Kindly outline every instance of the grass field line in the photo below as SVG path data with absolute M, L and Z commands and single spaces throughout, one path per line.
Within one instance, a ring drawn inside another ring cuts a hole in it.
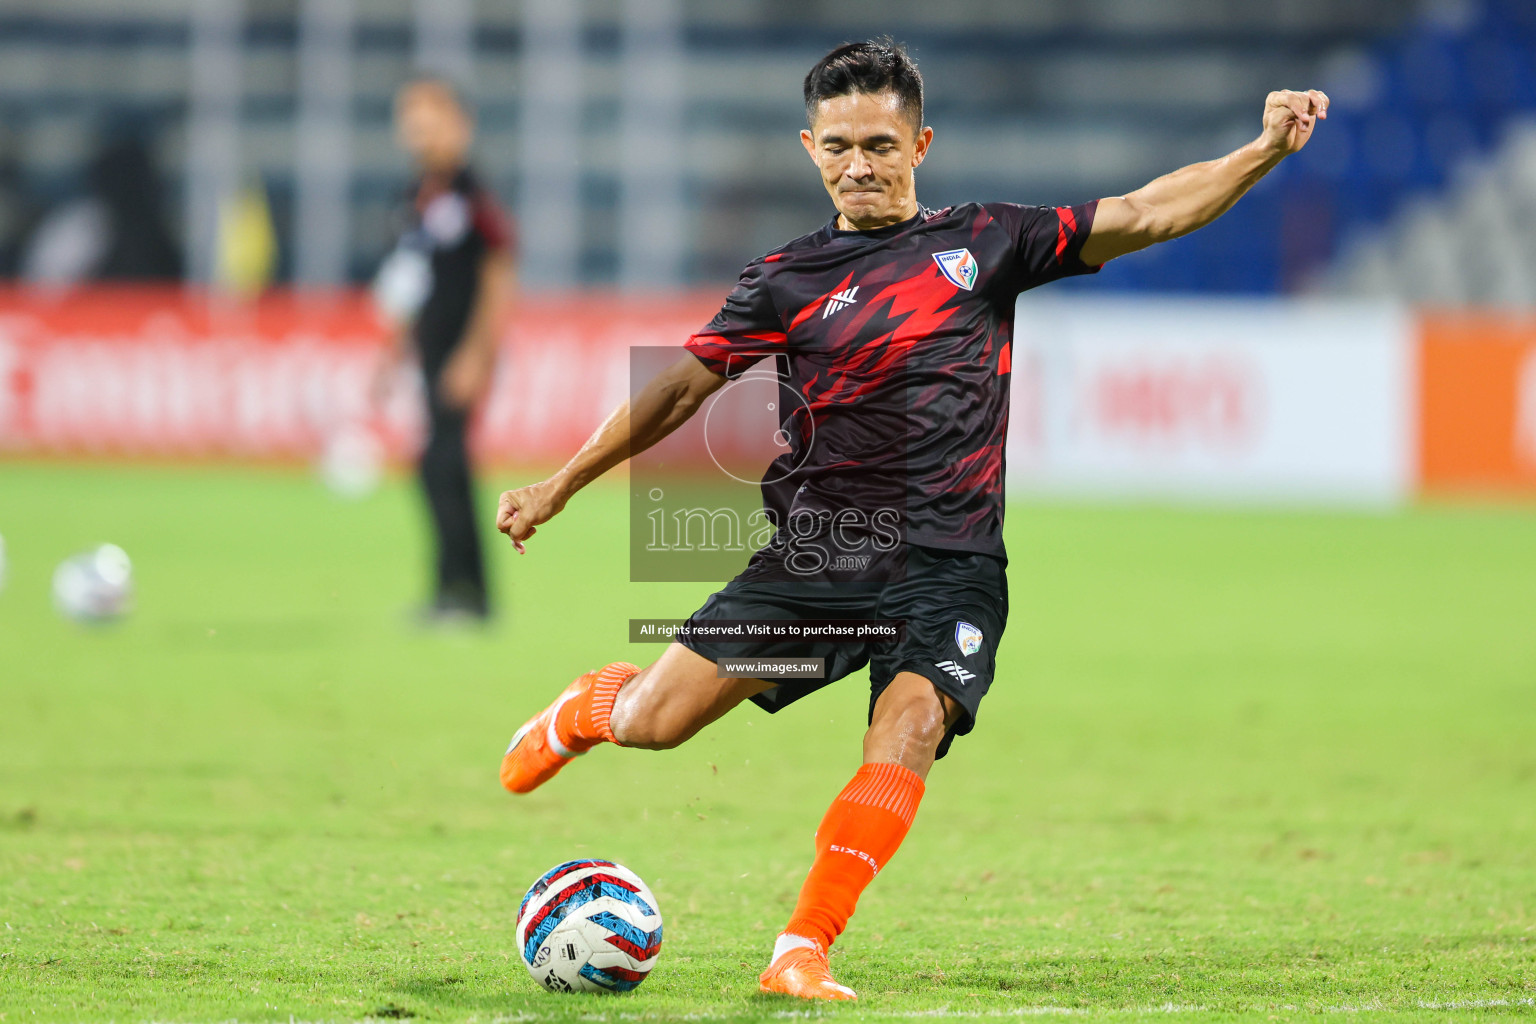
M 1420 1001 L 1413 1008 L 1424 1010 L 1465 1010 L 1528 1007 L 1536 1006 L 1536 997 L 1522 999 L 1452 1000 L 1438 1002 Z M 1369 1012 L 1390 1012 L 1393 1008 L 1373 1000 L 1373 1003 L 1358 1007 L 1346 1006 L 1327 1008 L 1326 1012 L 1348 1013 Z
M 946 1006 L 925 1010 L 864 1010 L 860 1007 L 819 1007 L 797 1010 L 781 1010 L 753 1016 L 776 1020 L 837 1019 L 917 1020 L 926 1019 L 1005 1019 L 1061 1016 L 1065 1017 L 1179 1015 L 1219 1012 L 1230 1015 L 1231 1010 L 1199 1004 L 1168 1003 L 1128 1007 L 1074 1007 L 1045 1005 L 956 1011 Z M 1284 1004 L 1263 1009 L 1334 1014 L 1386 1013 L 1430 1011 L 1466 1011 L 1536 1007 L 1536 998 L 1496 999 L 1422 1000 L 1409 1005 L 1392 1006 L 1375 999 L 1362 1005 L 1337 1005 L 1310 1011 L 1296 1005 Z M 576 1020 L 588 1024 L 661 1021 L 708 1022 L 742 1021 L 743 1014 L 595 1012 L 572 1017 L 564 1013 L 520 1013 L 492 1017 L 486 1024 L 532 1024 L 544 1021 Z M 339 1024 L 333 1020 L 303 1020 L 290 1015 L 286 1024 Z M 386 1018 L 365 1017 L 348 1024 L 385 1024 Z M 237 1017 L 202 1024 L 243 1024 Z M 187 1022 L 152 1020 L 144 1024 L 183 1024 Z
M 1169 1003 L 1127 1007 L 1075 1007 L 1047 1005 L 967 1010 L 942 1007 L 925 1010 L 891 1011 L 844 1007 L 776 1011 L 762 1016 L 778 1020 L 830 1018 L 919 1019 L 935 1018 L 996 1019 L 1060 1016 L 1128 1016 L 1192 1014 L 1215 1012 L 1230 1013 L 1227 1009 L 1198 1004 Z M 1326 1007 L 1317 1012 L 1339 1014 L 1472 1010 L 1525 1007 L 1536 1007 L 1536 998 L 1420 1001 L 1408 1006 L 1392 1006 L 1376 1000 L 1362 1005 L 1343 1005 Z M 741 1020 L 740 1014 L 654 1014 L 621 1012 L 584 1014 L 578 1020 L 593 1023 L 669 1020 L 700 1022 Z M 562 1015 L 525 1013 L 491 1019 L 490 1024 L 532 1024 L 537 1021 L 560 1019 Z M 1284 1004 L 1271 1008 L 1292 1012 L 1303 1012 L 1303 1007 Z
M 1193 1014 L 1216 1012 L 1231 1013 L 1229 1009 L 1197 1004 L 1169 1003 L 1128 1007 L 1075 1007 L 1047 1005 L 968 1010 L 945 1007 L 907 1011 L 873 1010 L 866 1012 L 854 1007 L 818 1007 L 800 1010 L 783 1010 L 762 1014 L 764 1018 L 780 1020 L 864 1018 L 916 1020 L 932 1018 L 997 1019 L 1062 1016 L 1075 1017 Z M 1360 1005 L 1337 1005 L 1310 1012 L 1344 1014 L 1437 1011 L 1465 1011 L 1527 1007 L 1536 1007 L 1536 998 L 1514 999 L 1428 1000 L 1395 1006 L 1376 1000 Z M 581 1014 L 576 1020 L 589 1023 L 667 1021 L 709 1022 L 740 1020 L 742 1014 L 674 1013 L 660 1014 L 619 1012 L 602 1013 Z M 522 1013 L 492 1018 L 489 1024 L 522 1024 L 571 1018 L 563 1014 Z M 1294 1012 L 1306 1012 L 1303 1007 L 1284 1004 L 1265 1008 Z M 369 1017 L 357 1024 L 382 1024 Z M 290 1019 L 289 1024 L 323 1024 Z M 221 1024 L 240 1024 L 236 1020 Z

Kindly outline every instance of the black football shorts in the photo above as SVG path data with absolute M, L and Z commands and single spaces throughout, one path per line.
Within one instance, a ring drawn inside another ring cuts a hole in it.
M 907 551 L 904 579 L 882 583 L 791 582 L 756 579 L 750 569 L 716 593 L 688 620 L 689 625 L 724 620 L 899 620 L 906 625 L 897 642 L 840 642 L 829 640 L 682 640 L 686 647 L 712 661 L 733 657 L 785 657 L 825 659 L 825 679 L 785 679 L 751 699 L 771 714 L 869 664 L 871 689 L 870 719 L 879 696 L 900 671 L 919 673 L 960 704 L 964 713 L 941 742 L 936 756 L 944 757 L 954 737 L 972 730 L 980 702 L 994 679 L 996 646 L 1006 627 L 1008 612 L 1006 561 L 989 555 L 910 546 Z

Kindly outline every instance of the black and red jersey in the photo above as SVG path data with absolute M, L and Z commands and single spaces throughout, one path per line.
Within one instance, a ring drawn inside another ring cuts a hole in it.
M 427 175 L 413 186 L 408 223 L 401 243 L 426 252 L 431 270 L 429 290 L 415 318 L 415 336 L 426 373 L 433 378 L 465 335 L 478 293 L 482 262 L 490 252 L 511 252 L 515 245 L 512 223 L 497 201 L 469 169 L 464 168 L 451 175 Z
M 924 546 L 1003 555 L 1003 478 L 1015 299 L 1020 292 L 1062 277 L 1096 271 L 1078 256 L 1092 226 L 1096 203 L 1070 207 L 1029 207 L 1006 203 L 968 204 L 935 212 L 925 209 L 903 223 L 872 231 L 838 231 L 835 221 L 748 265 L 715 320 L 685 344 L 711 371 L 733 377 L 766 356 L 775 356 L 784 399 L 779 413 L 790 447 L 764 478 L 765 501 L 776 517 L 807 511 L 834 517 L 842 510 L 894 502 L 902 508 L 906 542 Z

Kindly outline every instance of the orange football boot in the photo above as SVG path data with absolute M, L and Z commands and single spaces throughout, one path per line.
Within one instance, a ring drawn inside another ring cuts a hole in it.
M 826 952 L 818 947 L 797 947 L 787 951 L 775 960 L 759 977 L 760 992 L 785 994 L 806 999 L 837 1000 L 856 1000 L 857 996 L 853 989 L 835 982 L 829 969 Z
M 515 734 L 504 758 L 500 775 L 503 786 L 514 793 L 523 794 L 531 792 L 549 780 L 575 757 L 586 752 L 590 746 L 574 749 L 561 742 L 556 730 L 556 716 L 563 705 L 592 687 L 597 679 L 598 672 L 590 672 L 577 678 L 546 708 L 524 724 Z

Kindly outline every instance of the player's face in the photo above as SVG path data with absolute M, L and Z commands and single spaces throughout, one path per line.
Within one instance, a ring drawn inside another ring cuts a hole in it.
M 893 91 L 874 94 L 854 93 L 821 101 L 811 129 L 800 132 L 802 142 L 821 173 L 824 185 L 840 214 L 839 225 L 843 230 L 869 230 L 904 221 L 917 213 L 913 170 L 923 161 L 932 138 L 931 128 L 916 130 Z
M 445 172 L 457 170 L 462 164 L 468 152 L 472 136 L 472 127 L 468 116 L 446 90 L 432 82 L 418 82 L 405 87 L 398 96 L 396 104 L 396 130 L 399 143 L 425 170 Z

